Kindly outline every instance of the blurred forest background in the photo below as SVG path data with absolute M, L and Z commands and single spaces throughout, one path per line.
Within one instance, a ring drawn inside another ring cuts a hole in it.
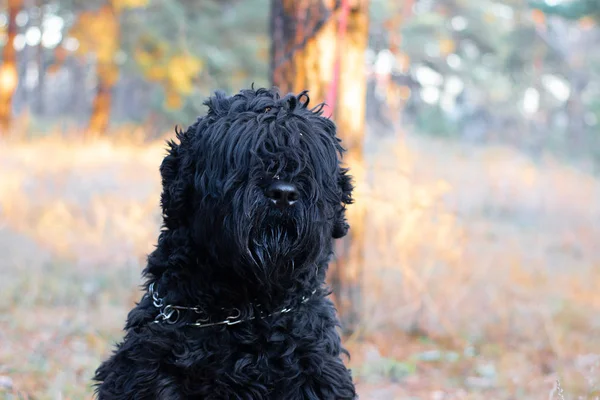
M 244 87 L 278 85 L 285 91 L 309 88 L 317 101 L 326 100 L 349 149 L 347 161 L 358 181 L 357 204 L 351 207 L 352 241 L 341 246 L 330 277 L 344 324 L 345 341 L 362 399 L 600 399 L 600 125 L 600 0 L 195 0 L 0 0 L 0 20 L 0 286 L 0 397 L 8 399 L 91 399 L 90 376 L 121 335 L 124 316 L 141 294 L 137 288 L 146 256 L 155 244 L 160 222 L 158 168 L 175 125 L 187 126 L 204 112 L 201 102 L 217 87 L 233 93 Z

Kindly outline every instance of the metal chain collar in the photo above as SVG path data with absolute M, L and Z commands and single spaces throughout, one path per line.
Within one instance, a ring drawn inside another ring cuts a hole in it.
M 201 328 L 222 325 L 230 326 L 256 319 L 257 317 L 262 319 L 270 316 L 288 313 L 294 310 L 292 307 L 284 308 L 266 315 L 261 312 L 259 316 L 255 315 L 247 318 L 241 318 L 241 313 L 239 309 L 233 308 L 230 315 L 223 320 L 216 322 L 212 322 L 210 317 L 200 306 L 191 307 L 187 307 L 168 304 L 165 305 L 164 299 L 160 297 L 158 293 L 155 289 L 155 283 L 151 283 L 148 290 L 154 306 L 160 311 L 152 323 L 159 323 L 176 324 L 180 319 L 182 311 L 191 311 L 199 315 L 195 322 L 185 324 L 185 326 L 191 326 Z M 301 300 L 302 304 L 306 303 L 317 290 L 313 290 L 309 296 L 303 296 Z M 260 305 L 255 306 L 260 310 Z

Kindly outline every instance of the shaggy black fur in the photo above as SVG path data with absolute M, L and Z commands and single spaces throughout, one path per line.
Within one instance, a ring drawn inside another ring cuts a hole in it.
M 229 326 L 197 327 L 185 325 L 198 320 L 198 313 L 183 310 L 174 325 L 164 321 L 153 323 L 159 312 L 149 294 L 128 315 L 125 338 L 111 357 L 98 368 L 95 376 L 98 399 L 282 399 L 355 399 L 356 395 L 350 372 L 341 361 L 343 350 L 336 328 L 338 322 L 325 285 L 325 277 L 334 239 L 346 235 L 345 206 L 351 202 L 352 182 L 346 170 L 340 167 L 342 148 L 333 122 L 322 116 L 322 105 L 310 109 L 307 92 L 280 97 L 275 90 L 249 89 L 230 97 L 219 91 L 207 100 L 208 113 L 185 131 L 177 132 L 178 144 L 170 140 L 168 152 L 160 168 L 163 187 L 161 199 L 164 222 L 156 250 L 148 257 L 146 291 L 152 283 L 165 304 L 200 307 L 214 321 L 227 317 L 234 309 L 240 310 L 242 322 Z M 275 207 L 264 192 L 276 179 L 295 184 L 300 195 L 296 203 L 284 209 Z M 279 313 L 285 307 L 293 310 Z

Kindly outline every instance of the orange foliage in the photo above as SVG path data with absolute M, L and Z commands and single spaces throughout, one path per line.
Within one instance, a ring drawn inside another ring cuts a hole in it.
M 7 16 L 8 20 L 7 29 L 7 39 L 2 50 L 2 64 L 0 70 L 0 135 L 4 135 L 8 134 L 12 117 L 12 99 L 18 83 L 18 76 L 16 62 L 16 51 L 13 44 L 17 33 L 16 17 L 23 5 L 23 0 L 8 0 L 8 9 Z
M 441 38 L 439 41 L 439 46 L 440 50 L 443 55 L 447 55 L 454 52 L 456 49 L 456 44 L 453 39 L 449 38 Z
M 133 9 L 134 8 L 142 8 L 148 5 L 149 0 L 111 0 L 115 9 L 119 11 L 129 8 Z
M 114 61 L 114 57 L 120 46 L 119 35 L 120 28 L 118 18 L 113 8 L 109 4 L 102 6 L 98 11 L 85 11 L 80 14 L 69 34 L 79 41 L 78 54 L 86 56 L 90 54 L 94 54 L 99 64 L 112 64 Z
M 140 39 L 135 51 L 134 56 L 138 64 L 141 68 L 146 78 L 152 81 L 160 82 L 166 90 L 165 105 L 172 109 L 181 107 L 183 101 L 182 97 L 191 94 L 194 88 L 194 82 L 196 78 L 201 72 L 203 68 L 203 64 L 202 60 L 188 53 L 181 53 L 172 51 L 167 43 L 146 35 Z
M 595 17 L 588 16 L 581 18 L 579 21 L 579 26 L 584 30 L 588 30 L 596 26 L 596 20 L 593 18 Z
M 190 94 L 193 89 L 193 78 L 201 71 L 203 64 L 201 60 L 189 54 L 180 54 L 178 55 L 174 55 L 169 61 L 167 65 L 168 77 L 168 82 L 171 87 L 179 93 L 186 95 Z
M 533 9 L 532 12 L 532 18 L 535 24 L 540 25 L 541 25 L 545 24 L 546 20 L 546 16 L 545 15 L 542 11 L 537 9 Z

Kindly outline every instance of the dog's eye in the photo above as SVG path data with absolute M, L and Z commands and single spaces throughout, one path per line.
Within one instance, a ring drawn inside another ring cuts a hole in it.
M 264 113 L 268 113 L 272 108 L 271 107 L 267 107 L 264 109 Z

